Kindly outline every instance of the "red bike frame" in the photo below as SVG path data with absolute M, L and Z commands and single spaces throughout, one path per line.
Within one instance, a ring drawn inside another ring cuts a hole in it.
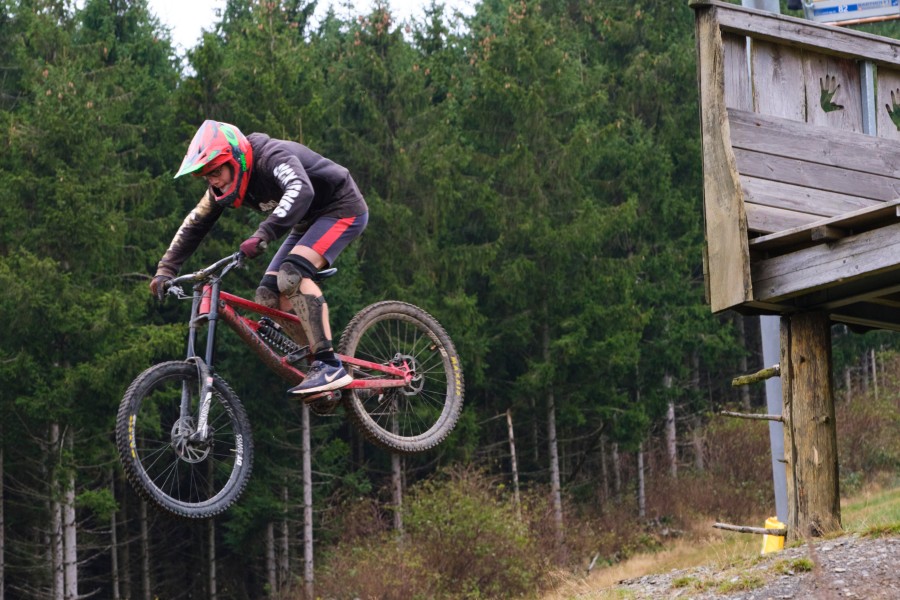
M 270 308 L 220 290 L 220 281 L 217 277 L 210 283 L 203 286 L 200 298 L 196 301 L 191 322 L 192 333 L 189 345 L 189 355 L 193 354 L 195 330 L 200 319 L 206 319 L 209 324 L 206 362 L 211 364 L 216 321 L 220 318 L 250 347 L 271 370 L 290 383 L 297 384 L 305 377 L 304 373 L 291 365 L 287 358 L 276 353 L 259 335 L 260 322 L 237 313 L 237 308 L 282 321 L 289 321 L 301 326 L 301 321 L 296 315 Z M 403 387 L 409 385 L 413 374 L 405 363 L 396 366 L 376 363 L 349 356 L 337 354 L 346 366 L 357 366 L 367 370 L 383 373 L 390 378 L 376 379 L 355 379 L 342 389 L 378 389 Z

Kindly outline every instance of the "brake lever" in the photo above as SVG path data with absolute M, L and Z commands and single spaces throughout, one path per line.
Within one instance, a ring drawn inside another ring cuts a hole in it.
M 172 285 L 167 288 L 166 293 L 168 295 L 172 295 L 179 299 L 183 299 L 187 297 L 184 292 L 182 287 L 177 285 Z

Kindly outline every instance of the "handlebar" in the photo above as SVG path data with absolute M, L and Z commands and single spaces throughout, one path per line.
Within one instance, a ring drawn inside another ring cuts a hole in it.
M 179 285 L 185 283 L 196 283 L 211 280 L 217 273 L 220 278 L 235 267 L 240 268 L 243 264 L 245 256 L 242 251 L 238 251 L 233 254 L 225 257 L 208 266 L 193 273 L 183 275 L 172 279 L 166 282 L 166 293 L 174 295 L 181 298 L 185 297 L 184 291 Z

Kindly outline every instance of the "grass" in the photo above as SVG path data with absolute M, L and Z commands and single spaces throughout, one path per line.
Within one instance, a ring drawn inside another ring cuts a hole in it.
M 842 519 L 845 530 L 863 534 L 881 531 L 896 533 L 900 524 L 900 487 L 890 490 L 884 490 L 877 487 L 865 491 L 853 498 L 842 503 Z
M 703 579 L 693 576 L 678 577 L 673 582 L 673 587 L 698 591 L 714 588 L 721 593 L 754 589 L 764 584 L 762 575 L 746 573 L 747 569 L 760 560 L 761 537 L 715 531 L 707 535 L 693 534 L 691 539 L 680 539 L 657 553 L 637 555 L 616 565 L 595 570 L 587 577 L 560 577 L 560 585 L 552 592 L 544 596 L 544 600 L 615 600 L 635 598 L 631 591 L 615 588 L 618 581 L 704 565 L 710 566 L 719 575 L 711 579 Z M 900 487 L 888 490 L 873 487 L 842 502 L 842 521 L 846 532 L 867 535 L 900 535 Z M 771 572 L 780 574 L 809 572 L 815 566 L 807 557 L 775 562 Z

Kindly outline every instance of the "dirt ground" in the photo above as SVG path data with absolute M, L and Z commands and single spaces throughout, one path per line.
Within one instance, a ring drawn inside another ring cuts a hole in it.
M 622 581 L 611 590 L 612 597 L 657 600 L 667 599 L 722 600 L 826 600 L 846 598 L 900 600 L 900 535 L 874 536 L 845 535 L 834 539 L 816 541 L 765 555 L 751 565 L 743 564 L 725 569 L 698 567 Z

